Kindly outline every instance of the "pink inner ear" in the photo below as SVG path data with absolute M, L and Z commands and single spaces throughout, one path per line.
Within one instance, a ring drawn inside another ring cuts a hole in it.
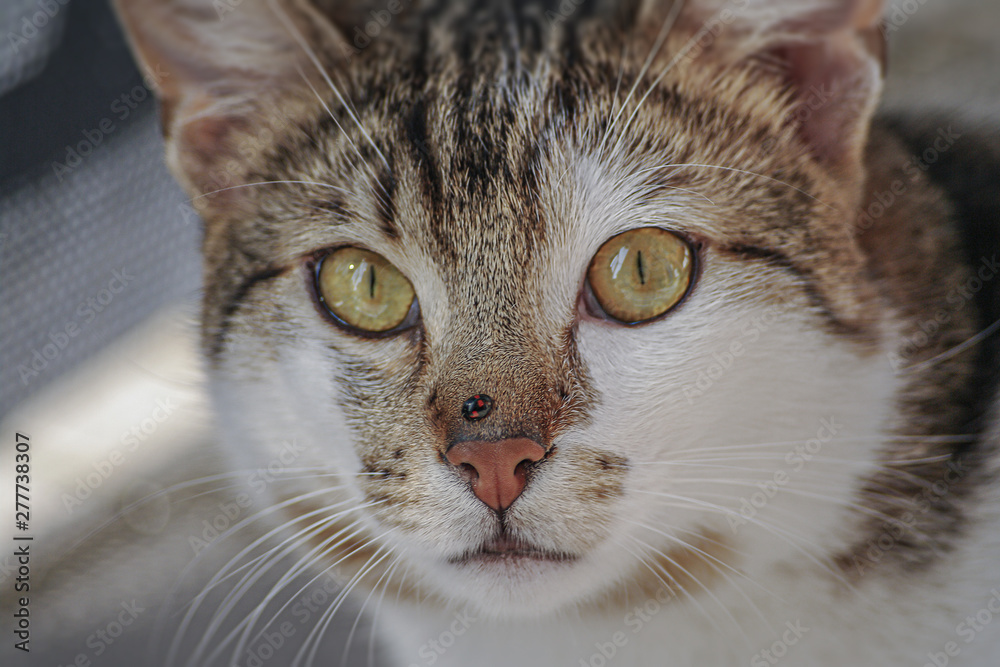
M 207 156 L 216 155 L 223 151 L 233 120 L 216 116 L 205 116 L 188 122 L 183 125 L 179 139 L 190 149 L 202 153 Z
M 760 61 L 768 70 L 776 60 L 798 104 L 788 113 L 787 122 L 793 126 L 817 159 L 834 168 L 845 168 L 860 159 L 869 121 L 880 93 L 881 81 L 879 65 L 884 65 L 884 42 L 878 27 L 885 0 L 746 0 L 739 11 L 731 11 L 732 23 L 711 46 L 721 57 L 741 61 L 749 57 Z M 710 23 L 714 12 L 721 14 L 728 5 L 722 0 L 687 0 L 684 11 L 686 22 L 696 33 Z M 661 7 L 668 5 L 661 0 L 647 0 L 647 7 Z
M 819 160 L 836 165 L 859 153 L 866 130 L 868 116 L 879 93 L 880 79 L 874 66 L 875 56 L 868 51 L 868 46 L 855 31 L 844 31 L 806 43 L 790 44 L 771 51 L 785 67 L 786 77 L 795 90 L 798 104 L 786 120 L 794 126 Z
M 234 136 L 245 123 L 245 119 L 238 117 L 228 117 L 221 115 L 205 115 L 188 121 L 179 127 L 176 141 L 178 156 L 193 186 L 201 193 L 213 192 L 236 184 L 242 175 L 239 162 L 233 163 L 239 156 L 232 145 Z

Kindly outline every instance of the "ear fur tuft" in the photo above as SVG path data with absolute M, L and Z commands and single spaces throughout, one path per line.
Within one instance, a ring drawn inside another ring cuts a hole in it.
M 778 67 L 785 77 L 797 104 L 792 111 L 792 120 L 816 158 L 836 172 L 848 173 L 857 169 L 867 137 L 867 128 L 881 94 L 885 62 L 885 47 L 880 25 L 885 0 L 675 0 L 683 2 L 678 26 L 696 52 L 707 52 L 717 59 L 737 63 L 754 60 L 768 67 Z M 640 12 L 641 25 L 658 25 L 674 6 L 672 2 L 663 0 L 644 0 Z
M 244 146 L 250 133 L 279 132 L 295 123 L 295 114 L 305 108 L 310 83 L 318 89 L 326 85 L 321 70 L 336 72 L 346 51 L 339 31 L 306 0 L 244 0 L 237 6 L 205 0 L 113 0 L 137 58 L 153 82 L 162 103 L 162 115 L 170 164 L 193 197 L 239 183 L 247 167 Z

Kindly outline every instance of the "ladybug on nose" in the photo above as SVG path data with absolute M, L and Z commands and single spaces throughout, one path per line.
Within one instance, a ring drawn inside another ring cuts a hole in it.
M 475 394 L 464 402 L 461 409 L 463 417 L 469 421 L 477 421 L 483 419 L 490 413 L 493 403 L 492 399 L 488 395 L 482 394 Z
M 502 512 L 512 505 L 525 489 L 530 466 L 544 459 L 546 452 L 540 443 L 526 437 L 509 437 L 497 440 L 466 440 L 453 444 L 446 453 L 447 461 L 460 471 L 470 485 L 473 492 L 482 502 L 497 512 Z M 490 415 L 494 400 L 486 394 L 476 394 L 463 402 L 461 409 L 463 418 L 473 423 Z

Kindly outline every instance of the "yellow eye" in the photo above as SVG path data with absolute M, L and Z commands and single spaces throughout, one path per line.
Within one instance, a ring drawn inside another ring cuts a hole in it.
M 688 290 L 693 274 L 693 254 L 687 243 L 673 233 L 658 228 L 648 227 L 629 231 L 611 238 L 597 252 L 591 262 L 588 272 L 588 280 L 595 298 L 607 315 L 624 323 L 633 324 L 653 319 L 665 313 L 679 303 Z
M 390 331 L 404 324 L 413 309 L 416 294 L 406 277 L 383 257 L 366 250 L 350 247 L 343 247 L 327 255 L 319 265 L 316 278 L 318 292 L 324 304 L 333 315 L 348 325 L 367 332 L 378 333 Z

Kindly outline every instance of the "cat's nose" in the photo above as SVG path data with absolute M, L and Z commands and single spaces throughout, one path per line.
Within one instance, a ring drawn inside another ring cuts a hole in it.
M 474 494 L 487 505 L 497 511 L 505 510 L 520 496 L 525 487 L 527 479 L 527 466 L 544 458 L 546 449 L 532 439 L 522 437 L 495 441 L 465 441 L 457 443 L 448 450 L 446 457 L 451 464 L 463 470 L 468 475 Z

